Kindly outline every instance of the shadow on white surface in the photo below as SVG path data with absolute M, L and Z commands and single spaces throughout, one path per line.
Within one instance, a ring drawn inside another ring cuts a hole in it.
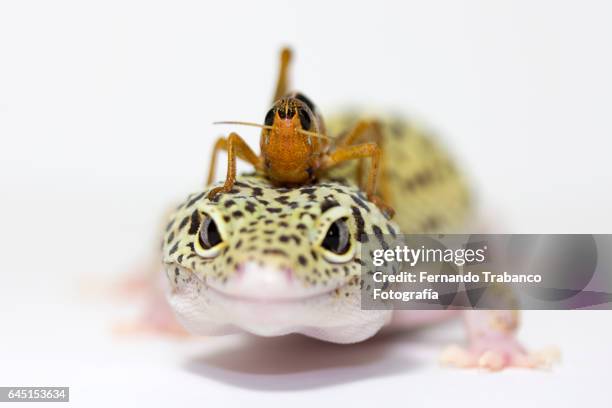
M 369 340 L 358 344 L 340 345 L 320 341 L 297 335 L 292 335 L 275 338 L 262 338 L 246 335 L 243 340 L 224 350 L 205 356 L 195 356 L 185 363 L 186 369 L 193 373 L 216 381 L 246 389 L 277 391 L 302 390 L 328 387 L 365 380 L 393 376 L 415 370 L 426 364 L 431 364 L 432 354 L 434 359 L 439 346 L 443 343 L 420 336 L 415 332 L 380 334 Z M 398 346 L 402 348 L 401 352 L 395 351 Z M 428 351 L 422 351 L 425 344 Z

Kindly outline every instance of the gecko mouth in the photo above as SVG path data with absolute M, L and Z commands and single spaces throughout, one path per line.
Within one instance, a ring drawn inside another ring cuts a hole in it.
M 208 289 L 217 296 L 223 298 L 227 301 L 234 301 L 244 303 L 248 303 L 264 305 L 275 305 L 277 304 L 286 305 L 299 302 L 306 302 L 324 298 L 330 296 L 335 292 L 341 289 L 344 286 L 339 286 L 336 288 L 323 291 L 309 295 L 287 295 L 283 297 L 266 297 L 264 292 L 260 297 L 229 293 L 211 285 L 205 285 L 207 289 Z
M 292 269 L 269 266 L 263 266 L 254 262 L 247 262 L 240 265 L 234 274 L 222 281 L 209 279 L 205 279 L 205 285 L 216 294 L 224 297 L 228 300 L 261 304 L 284 304 L 311 300 L 331 295 L 346 283 L 338 281 L 332 281 L 316 284 L 307 284 L 302 280 L 298 278 Z
M 340 290 L 346 287 L 348 283 L 344 281 L 333 281 L 322 284 L 307 285 L 301 280 L 296 278 L 292 270 L 265 267 L 252 263 L 246 263 L 232 276 L 224 280 L 211 279 L 198 276 L 192 271 L 182 267 L 177 267 L 188 276 L 192 287 L 195 285 L 200 293 L 206 292 L 224 302 L 236 302 L 262 305 L 269 304 L 288 304 L 302 302 L 309 302 L 332 296 Z M 167 275 L 175 284 L 175 289 L 180 292 L 183 285 L 178 285 L 172 274 Z M 176 270 L 177 266 L 169 266 L 169 270 Z

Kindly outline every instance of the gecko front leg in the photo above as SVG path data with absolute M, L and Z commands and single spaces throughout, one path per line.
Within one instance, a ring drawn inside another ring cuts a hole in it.
M 530 352 L 522 346 L 515 336 L 519 321 L 519 312 L 514 310 L 471 310 L 464 313 L 465 324 L 468 336 L 468 346 L 451 345 L 444 350 L 441 356 L 441 364 L 464 368 L 481 368 L 496 371 L 511 367 L 534 368 L 548 368 L 560 359 L 560 351 L 554 347 L 550 347 L 537 352 Z

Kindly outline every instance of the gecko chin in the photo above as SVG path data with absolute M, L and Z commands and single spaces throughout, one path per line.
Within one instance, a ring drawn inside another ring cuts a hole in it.
M 206 282 L 181 268 L 180 274 L 187 272 L 185 279 L 172 286 L 168 294 L 168 300 L 181 324 L 192 333 L 203 335 L 220 335 L 244 332 L 267 337 L 297 333 L 324 340 L 339 343 L 351 343 L 364 340 L 374 335 L 390 318 L 389 311 L 361 311 L 358 288 L 349 289 L 356 292 L 349 295 L 338 296 L 338 292 L 349 293 L 347 286 L 319 288 L 304 287 L 301 283 L 283 279 L 275 280 L 278 275 L 269 275 L 274 272 L 286 277 L 285 271 L 270 271 L 260 270 L 260 280 L 251 283 L 226 282 L 225 286 L 217 282 Z

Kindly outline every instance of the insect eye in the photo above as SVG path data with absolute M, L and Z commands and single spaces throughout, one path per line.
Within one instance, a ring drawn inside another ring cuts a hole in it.
M 300 122 L 303 129 L 305 130 L 309 130 L 311 125 L 311 120 L 309 114 L 303 109 L 298 109 L 298 113 Z
M 223 238 L 215 221 L 211 216 L 205 214 L 204 219 L 200 227 L 198 234 L 198 245 L 196 245 L 196 252 L 201 256 L 205 258 L 211 258 L 217 255 L 223 242 Z
M 274 109 L 270 109 L 266 114 L 264 124 L 267 126 L 272 126 L 274 121 L 275 115 L 275 111 Z
M 309 109 L 313 112 L 315 112 L 315 108 L 313 102 L 308 98 L 304 95 L 300 93 L 296 93 L 295 98 L 299 100 L 308 106 Z
M 322 242 L 321 246 L 327 250 L 337 255 L 343 255 L 348 252 L 350 245 L 350 235 L 348 227 L 346 223 L 347 219 L 343 218 L 337 220 L 330 225 Z

